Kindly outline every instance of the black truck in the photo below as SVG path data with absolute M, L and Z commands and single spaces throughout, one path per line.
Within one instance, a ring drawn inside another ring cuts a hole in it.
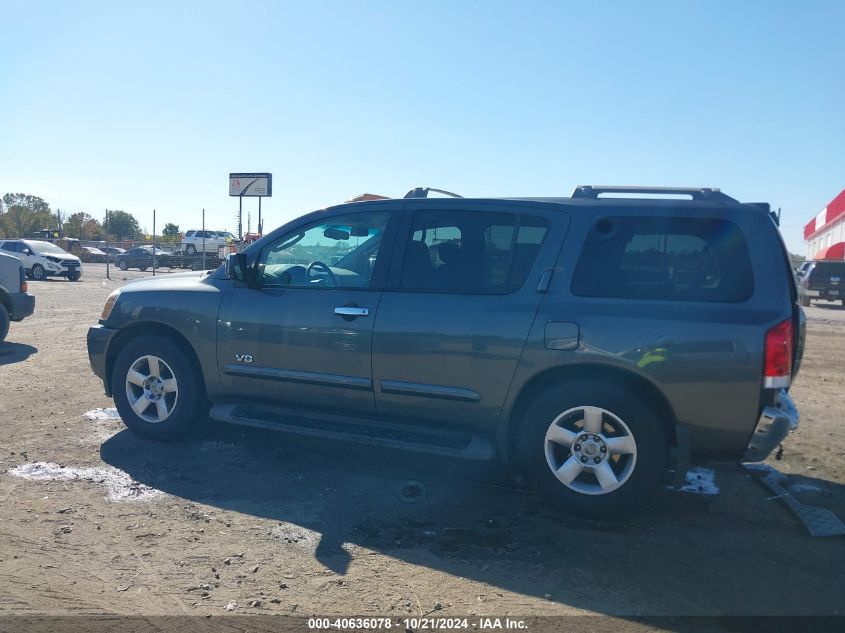
M 813 299 L 820 299 L 830 301 L 842 301 L 845 306 L 843 296 L 845 292 L 845 261 L 821 261 L 807 262 L 798 272 L 801 303 L 804 307 L 810 306 Z

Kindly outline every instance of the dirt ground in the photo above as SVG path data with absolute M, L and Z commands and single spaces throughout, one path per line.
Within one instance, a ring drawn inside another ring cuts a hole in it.
M 0 614 L 212 614 L 267 613 L 405 616 L 591 614 L 630 616 L 694 614 L 844 614 L 845 606 L 845 537 L 812 538 L 782 503 L 738 466 L 701 464 L 714 470 L 718 495 L 665 490 L 652 512 L 613 524 L 562 515 L 535 496 L 505 485 L 492 467 L 209 424 L 189 441 L 164 445 L 137 439 L 107 412 L 85 413 L 113 406 L 88 365 L 85 336 L 111 290 L 142 273 L 112 271 L 115 281 L 104 279 L 105 265 L 87 265 L 80 284 L 57 280 L 29 284 L 37 299 L 36 315 L 12 326 L 0 353 Z M 831 304 L 808 309 L 808 340 L 803 367 L 792 392 L 803 416 L 800 428 L 788 441 L 782 461 L 771 463 L 789 476 L 788 487 L 803 502 L 829 508 L 845 519 L 845 308 Z M 422 494 L 409 501 L 401 494 L 413 480 Z

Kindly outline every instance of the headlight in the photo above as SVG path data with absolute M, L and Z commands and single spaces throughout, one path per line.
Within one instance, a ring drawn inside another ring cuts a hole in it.
M 47 255 L 46 258 L 48 260 L 55 263 L 59 263 L 63 260 L 59 257 Z
M 103 322 L 108 319 L 119 297 L 121 291 L 118 289 L 111 293 L 107 299 L 105 304 L 100 318 Z

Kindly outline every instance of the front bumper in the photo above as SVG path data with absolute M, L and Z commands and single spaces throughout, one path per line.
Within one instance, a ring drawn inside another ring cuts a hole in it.
M 12 321 L 19 321 L 33 314 L 35 305 L 35 296 L 27 293 L 15 293 L 9 295 L 12 311 L 10 316 Z
M 107 375 L 107 357 L 109 346 L 113 337 L 117 334 L 117 330 L 105 327 L 101 325 L 95 325 L 90 327 L 87 336 L 87 345 L 90 365 L 95 375 L 102 379 L 106 391 L 106 395 L 111 395 L 110 391 L 110 387 Z
M 800 417 L 792 399 L 785 390 L 779 390 L 776 395 L 774 405 L 765 407 L 760 416 L 743 458 L 744 462 L 759 462 L 764 460 L 786 437 L 789 433 L 798 427 Z

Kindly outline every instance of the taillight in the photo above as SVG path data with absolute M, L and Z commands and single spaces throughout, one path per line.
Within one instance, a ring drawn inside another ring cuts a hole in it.
M 28 284 L 26 278 L 25 272 L 23 266 L 20 269 L 20 293 L 27 293 L 28 289 Z
M 764 388 L 783 388 L 790 386 L 791 376 L 793 345 L 793 328 L 791 319 L 787 319 L 773 327 L 766 333 L 764 355 Z

